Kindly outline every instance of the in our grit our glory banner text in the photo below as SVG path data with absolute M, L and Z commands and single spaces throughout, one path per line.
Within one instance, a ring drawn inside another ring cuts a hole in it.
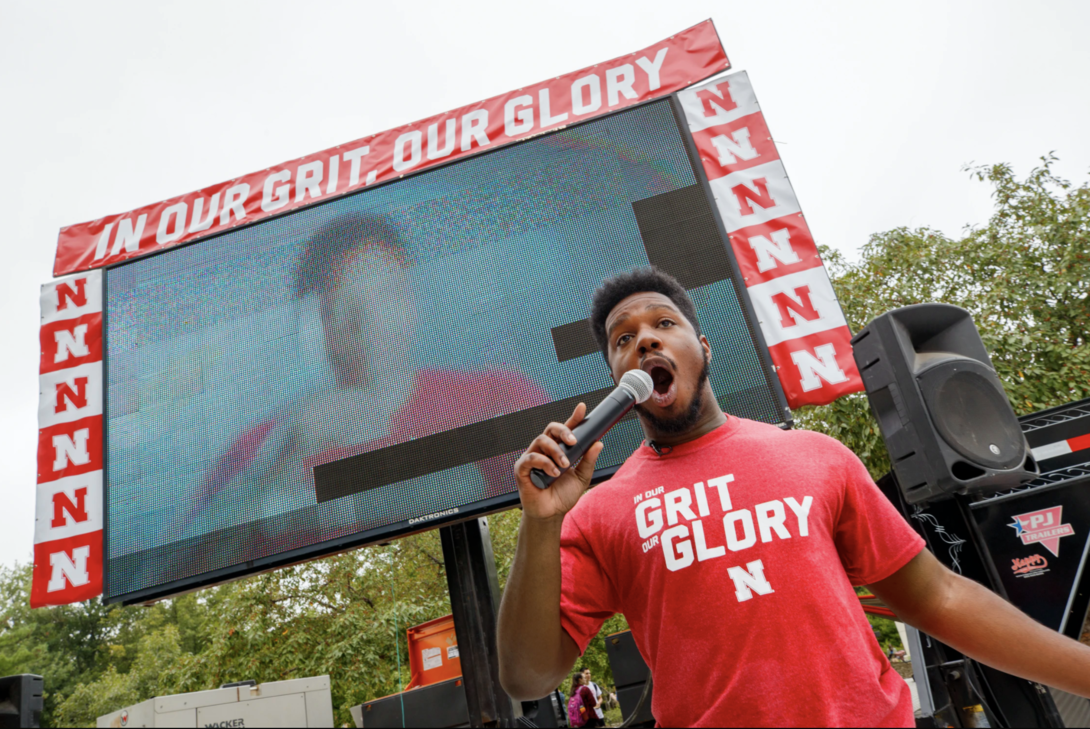
M 151 253 L 310 204 L 486 150 L 675 92 L 731 67 L 710 19 L 640 51 L 407 125 L 367 137 L 255 173 L 131 211 L 60 229 L 54 271 L 56 276 L 97 268 Z

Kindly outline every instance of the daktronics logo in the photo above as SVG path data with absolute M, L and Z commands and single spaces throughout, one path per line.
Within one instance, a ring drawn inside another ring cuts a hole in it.
M 1012 559 L 1012 572 L 1016 577 L 1023 578 L 1037 576 L 1048 572 L 1048 560 L 1041 555 L 1037 554 L 1026 558 L 1016 558 Z
M 439 512 L 410 519 L 408 522 L 411 525 L 425 522 L 458 513 L 459 509 L 455 506 L 454 508 Z
M 1061 538 L 1075 534 L 1071 524 L 1062 524 L 1062 505 L 1049 508 L 1014 516 L 1013 523 L 1008 525 L 1016 530 L 1016 536 L 1020 538 L 1024 545 L 1039 544 L 1047 549 L 1055 556 L 1059 557 L 1059 542 Z

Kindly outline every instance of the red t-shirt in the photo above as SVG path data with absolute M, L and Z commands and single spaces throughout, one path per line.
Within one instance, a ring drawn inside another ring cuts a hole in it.
M 852 588 L 887 578 L 922 550 L 924 543 L 875 486 L 862 463 L 836 440 L 810 431 L 785 431 L 770 425 L 731 417 L 725 425 L 660 457 L 643 444 L 611 479 L 586 493 L 564 520 L 561 544 L 562 579 L 561 618 L 563 627 L 583 651 L 610 615 L 623 612 L 655 680 L 652 711 L 661 726 L 915 726 L 909 689 L 882 653 Z

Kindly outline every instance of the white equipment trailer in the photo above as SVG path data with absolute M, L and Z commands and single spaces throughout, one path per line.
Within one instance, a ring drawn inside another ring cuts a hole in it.
M 333 715 L 329 675 L 252 685 L 238 685 L 212 690 L 157 697 L 99 717 L 97 727 L 121 728 L 136 727 L 227 727 L 235 728 L 254 727 L 333 727 Z

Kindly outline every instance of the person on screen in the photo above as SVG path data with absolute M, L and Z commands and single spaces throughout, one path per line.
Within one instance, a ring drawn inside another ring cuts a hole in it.
M 656 387 L 651 398 L 636 408 L 646 439 L 609 481 L 587 491 L 602 444 L 595 444 L 573 469 L 558 444 L 576 442 L 570 430 L 585 417 L 581 403 L 566 423 L 550 423 L 514 465 L 523 509 L 516 552 L 497 618 L 501 685 L 514 699 L 531 699 L 551 692 L 612 614 L 623 613 L 654 678 L 652 712 L 659 726 L 915 726 L 910 689 L 881 651 L 852 586 L 866 585 L 903 620 L 979 662 L 1030 680 L 1090 698 L 1090 648 L 1044 627 L 987 589 L 946 569 L 875 485 L 861 461 L 838 441 L 813 431 L 789 430 L 727 415 L 720 409 L 708 378 L 711 347 L 701 332 L 692 301 L 675 279 L 647 267 L 609 279 L 596 291 L 591 308 L 591 325 L 614 382 L 634 367 L 649 372 Z M 541 491 L 528 478 L 533 467 L 560 478 Z M 802 642 L 815 660 L 799 662 L 797 645 Z
M 418 318 L 412 276 L 412 258 L 397 230 L 382 215 L 344 215 L 326 224 L 306 241 L 294 271 L 293 290 L 296 299 L 317 296 L 325 354 L 334 376 L 335 387 L 305 397 L 243 433 L 217 462 L 206 479 L 191 519 L 198 533 L 221 527 L 225 521 L 250 522 L 316 504 L 312 467 L 548 402 L 546 393 L 518 371 L 460 371 L 418 367 L 414 355 L 422 324 Z M 479 468 L 486 489 L 480 498 L 498 495 L 510 489 L 510 474 L 502 456 L 484 461 Z M 309 519 L 304 526 L 312 531 L 327 527 Z M 330 536 L 311 533 L 303 541 Z

